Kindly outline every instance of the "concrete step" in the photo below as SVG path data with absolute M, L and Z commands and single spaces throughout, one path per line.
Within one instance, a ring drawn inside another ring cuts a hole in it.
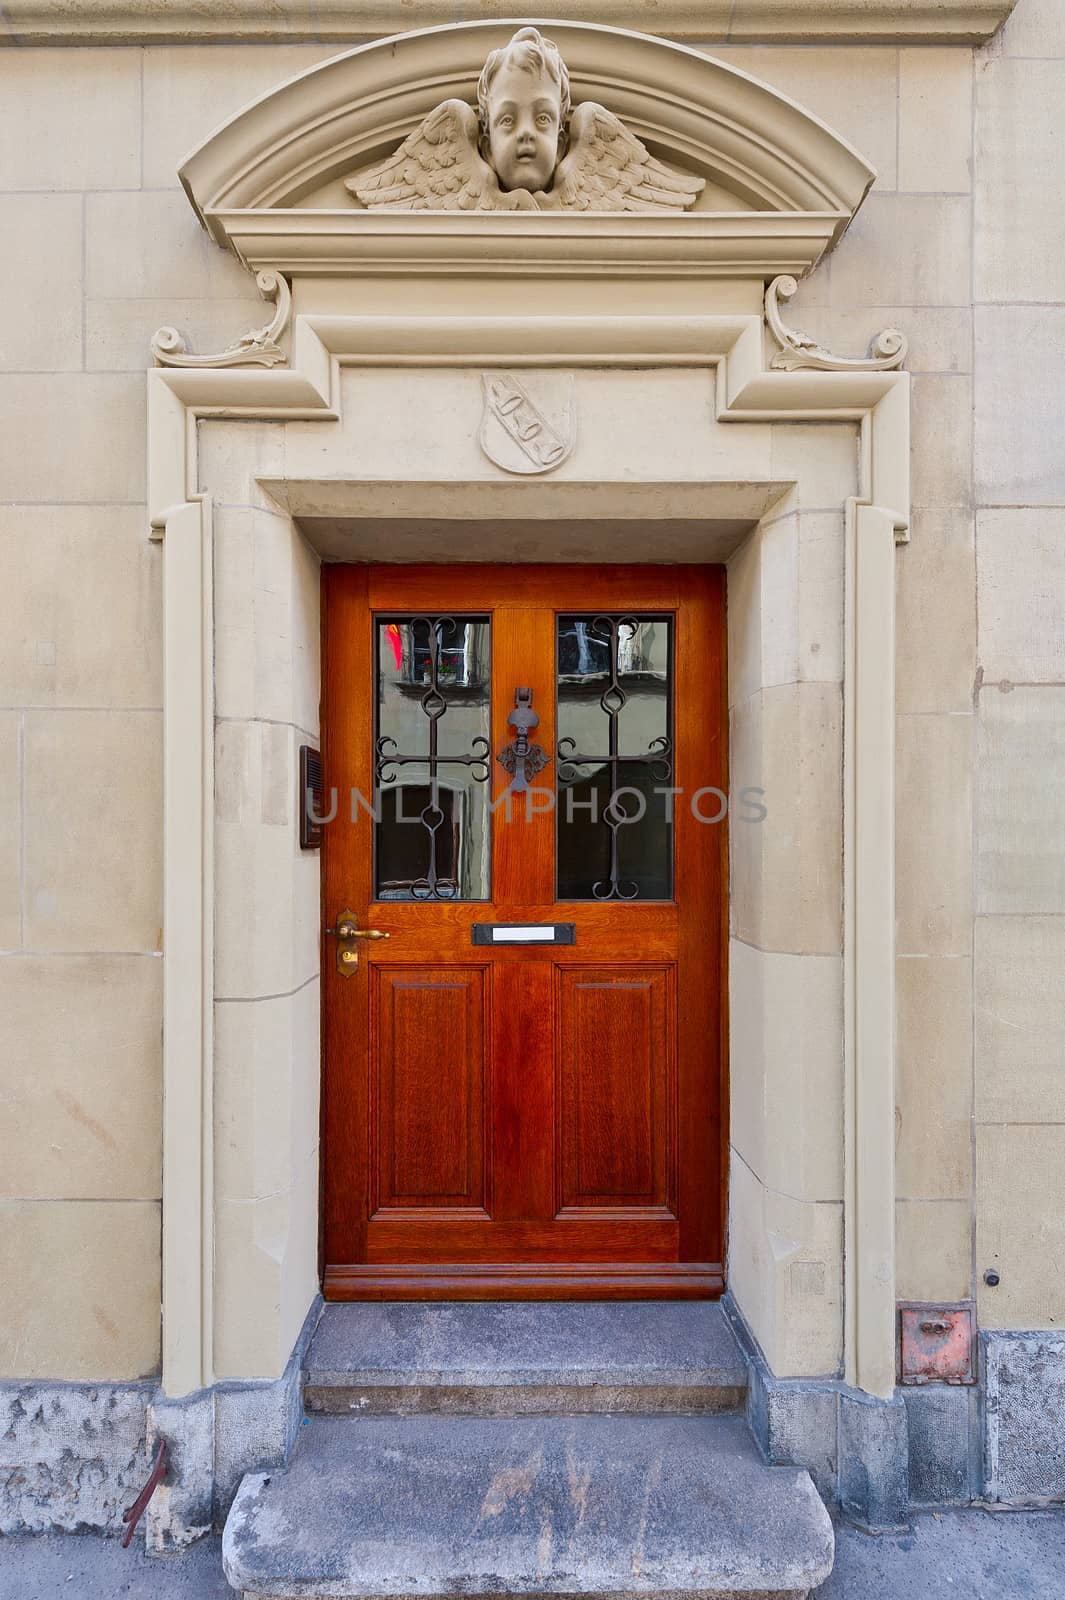
M 305 1361 L 304 1400 L 307 1411 L 367 1415 L 395 1414 L 508 1415 L 729 1411 L 742 1407 L 746 1392 L 746 1367 L 720 1305 L 711 1302 L 527 1303 L 389 1303 L 328 1305 L 314 1335 Z
M 247 1596 L 365 1600 L 369 1597 L 487 1596 L 710 1597 L 738 1600 L 798 1600 L 827 1577 L 833 1562 L 833 1532 L 826 1512 L 806 1471 L 765 1465 L 741 1417 L 607 1416 L 494 1418 L 423 1416 L 361 1419 L 314 1418 L 302 1429 L 299 1447 L 288 1471 L 245 1476 L 224 1529 L 223 1558 L 228 1581 Z

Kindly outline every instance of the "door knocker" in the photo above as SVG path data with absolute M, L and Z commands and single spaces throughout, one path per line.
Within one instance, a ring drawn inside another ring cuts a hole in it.
M 512 794 L 528 791 L 528 777 L 534 777 L 547 765 L 551 758 L 541 745 L 530 742 L 529 735 L 539 724 L 539 716 L 532 708 L 532 689 L 518 686 L 515 690 L 515 707 L 508 717 L 508 725 L 515 730 L 516 738 L 500 752 L 497 759 L 513 780 L 510 786 Z

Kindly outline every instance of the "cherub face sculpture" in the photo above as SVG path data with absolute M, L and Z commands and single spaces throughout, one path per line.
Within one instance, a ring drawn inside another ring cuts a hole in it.
M 557 48 L 533 27 L 521 29 L 506 47 L 490 54 L 478 84 L 478 106 L 483 142 L 502 191 L 545 192 L 549 187 L 559 158 L 569 106 L 568 75 Z
M 705 180 L 667 167 L 610 110 L 590 100 L 571 109 L 569 76 L 556 45 L 529 25 L 489 56 L 478 79 L 476 112 L 464 99 L 449 99 L 432 109 L 389 158 L 347 179 L 346 188 L 368 209 L 493 211 L 548 210 L 645 212 L 677 215 L 691 208 Z
M 520 68 L 505 67 L 498 75 L 489 98 L 488 131 L 488 156 L 504 191 L 523 189 L 533 193 L 548 189 L 558 159 L 560 132 L 560 102 L 557 88 L 549 82 L 536 81 Z

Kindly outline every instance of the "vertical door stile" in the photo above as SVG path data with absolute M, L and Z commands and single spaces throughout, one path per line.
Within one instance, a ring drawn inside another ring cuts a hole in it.
M 543 797 L 553 796 L 556 782 L 554 753 L 555 717 L 554 612 L 542 606 L 509 604 L 496 611 L 493 680 L 493 791 L 497 822 L 493 839 L 497 886 L 493 898 L 497 913 L 551 907 L 555 898 L 554 869 L 554 815 Z M 531 781 L 528 793 L 512 795 L 508 811 L 506 796 L 510 780 L 497 755 L 514 737 L 507 721 L 515 706 L 515 691 L 520 685 L 533 689 L 533 707 L 539 717 L 536 740 L 552 758 L 542 772 Z
M 322 862 L 322 927 L 331 926 L 345 905 L 368 905 L 371 892 L 370 828 L 364 813 L 352 826 L 352 794 L 372 797 L 372 658 L 365 567 L 345 566 L 330 568 L 323 595 L 322 752 L 326 816 L 336 792 L 336 817 L 325 829 L 327 843 Z M 322 1028 L 324 1062 L 321 1129 L 325 1168 L 322 1186 L 323 1243 L 326 1262 L 364 1257 L 370 1182 L 371 1107 L 368 1101 L 371 1010 L 367 993 L 369 974 L 365 970 L 350 981 L 338 976 L 326 935 L 321 936 Z M 330 1174 L 343 1175 L 342 1181 L 329 1181 Z
M 678 762 L 677 847 L 684 875 L 678 886 L 677 978 L 679 991 L 678 1082 L 677 1106 L 700 1108 L 702 1115 L 678 1120 L 678 1163 L 682 1253 L 705 1250 L 707 1235 L 724 1236 L 724 1178 L 728 1131 L 724 1076 L 727 1018 L 727 895 L 728 821 L 721 813 L 728 791 L 727 744 L 727 690 L 725 680 L 725 588 L 723 568 L 701 570 L 680 613 L 677 690 Z
M 495 1200 L 498 1219 L 549 1225 L 557 1209 L 554 1168 L 555 1073 L 554 968 L 550 961 L 509 960 L 492 962 L 493 1047 L 491 1065 L 495 1108 Z M 507 798 L 510 779 L 497 758 L 494 763 L 496 889 L 492 914 L 494 921 L 551 920 L 554 897 L 554 815 L 542 798 L 555 793 L 553 610 L 532 604 L 508 604 L 497 609 L 493 686 L 493 750 L 497 755 L 514 737 L 508 722 L 518 687 L 530 687 L 538 716 L 537 741 L 553 758 L 525 792 Z M 511 573 L 508 601 L 522 574 Z

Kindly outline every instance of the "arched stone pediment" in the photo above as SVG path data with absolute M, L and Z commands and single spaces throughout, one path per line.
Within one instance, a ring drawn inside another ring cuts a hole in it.
M 598 269 L 615 244 L 618 263 L 660 272 L 665 262 L 686 272 L 766 277 L 807 270 L 844 230 L 876 175 L 848 142 L 784 95 L 743 72 L 685 46 L 614 28 L 558 21 L 541 23 L 569 66 L 574 102 L 599 101 L 668 166 L 706 181 L 693 210 L 681 216 L 439 212 L 369 213 L 345 189 L 342 179 L 393 152 L 435 106 L 452 97 L 474 103 L 478 75 L 488 53 L 507 42 L 522 21 L 492 21 L 421 30 L 356 48 L 295 77 L 233 117 L 185 161 L 181 178 L 204 225 L 251 267 L 273 266 L 290 273 L 380 270 L 452 270 L 475 239 L 486 270 L 520 271 L 527 252 L 540 270 L 552 258 L 576 271 Z

